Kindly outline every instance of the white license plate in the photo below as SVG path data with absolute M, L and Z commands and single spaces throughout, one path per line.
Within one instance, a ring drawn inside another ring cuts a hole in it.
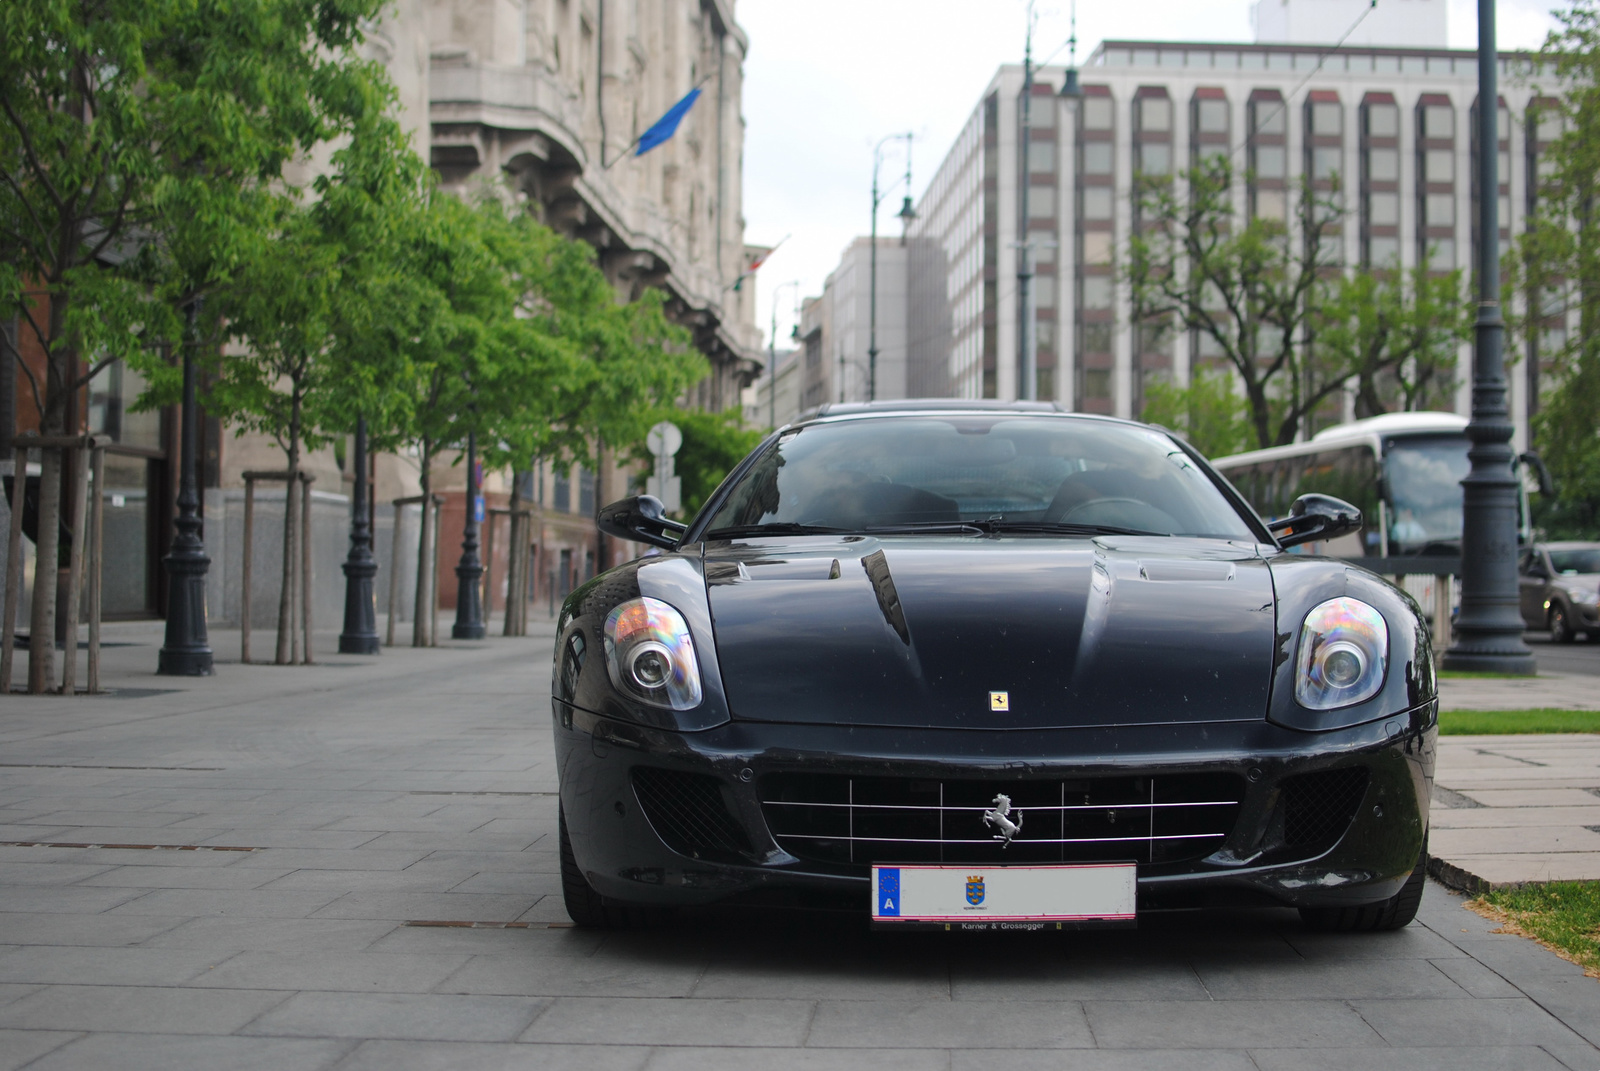
M 873 922 L 926 922 L 967 923 L 1045 921 L 1128 920 L 1135 919 L 1136 891 L 1136 863 L 1018 866 L 873 866 Z

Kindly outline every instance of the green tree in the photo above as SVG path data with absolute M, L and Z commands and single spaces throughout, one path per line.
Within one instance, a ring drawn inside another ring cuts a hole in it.
M 1539 505 L 1538 518 L 1552 535 L 1592 539 L 1600 528 L 1600 206 L 1600 31 L 1600 2 L 1575 0 L 1555 15 L 1560 25 L 1548 38 L 1540 55 L 1545 70 L 1553 75 L 1556 117 L 1564 133 L 1545 152 L 1539 169 L 1543 178 L 1527 233 L 1519 238 L 1506 275 L 1524 294 L 1527 309 L 1512 326 L 1535 332 L 1547 313 L 1576 314 L 1576 330 L 1568 330 L 1562 343 L 1539 355 L 1554 362 L 1553 386 L 1542 394 L 1533 427 L 1535 443 L 1555 479 L 1556 501 Z
M 299 558 L 301 498 L 296 494 L 304 451 L 320 447 L 354 429 L 357 417 L 371 411 L 383 426 L 383 408 L 403 379 L 406 368 L 396 331 L 408 322 L 412 291 L 398 275 L 393 256 L 398 229 L 415 207 L 427 172 L 393 119 L 378 113 L 357 126 L 349 143 L 332 156 L 332 170 L 315 179 L 313 201 L 281 200 L 269 236 L 220 289 L 214 314 L 237 345 L 228 355 L 214 354 L 206 410 L 233 423 L 240 434 L 253 431 L 273 438 L 284 451 L 287 474 L 276 663 L 292 663 L 292 594 Z
M 23 0 L 0 5 L 0 307 L 17 316 L 48 357 L 42 383 L 18 361 L 45 434 L 68 433 L 75 396 L 98 370 L 116 359 L 143 360 L 178 338 L 177 308 L 223 280 L 259 239 L 258 224 L 284 190 L 283 165 L 348 128 L 344 117 L 365 107 L 367 74 L 352 58 L 364 21 L 376 16 L 383 0 Z M 32 632 L 37 637 L 52 634 L 61 479 L 57 456 L 45 453 Z M 30 648 L 30 689 L 39 690 L 49 675 L 52 644 L 37 641 Z
M 1314 314 L 1314 338 L 1332 367 L 1349 369 L 1354 377 L 1356 416 L 1364 418 L 1392 411 L 1416 411 L 1454 404 L 1458 346 L 1473 337 L 1474 307 L 1463 290 L 1463 274 L 1458 270 L 1438 275 L 1419 265 L 1410 271 L 1366 271 L 1341 275 Z
M 1146 387 L 1143 420 L 1167 427 L 1184 435 L 1188 442 L 1208 458 L 1222 457 L 1252 449 L 1257 445 L 1244 397 L 1234 388 L 1233 375 L 1226 369 L 1209 369 L 1199 365 L 1193 369 L 1187 387 L 1164 381 L 1153 382 Z
M 1216 154 L 1187 172 L 1181 185 L 1168 181 L 1140 179 L 1140 224 L 1129 242 L 1126 275 L 1133 294 L 1133 324 L 1137 329 L 1182 330 L 1200 334 L 1237 375 L 1258 447 L 1291 443 L 1309 418 L 1348 379 L 1348 368 L 1304 343 L 1315 310 L 1325 299 L 1338 265 L 1330 245 L 1342 216 L 1337 193 L 1318 192 L 1305 185 L 1298 193 L 1291 225 L 1269 218 L 1238 219 L 1234 209 L 1234 172 L 1227 158 Z

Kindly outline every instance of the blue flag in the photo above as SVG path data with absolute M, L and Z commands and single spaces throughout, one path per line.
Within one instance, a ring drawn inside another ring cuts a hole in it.
M 681 121 L 691 108 L 702 91 L 697 86 L 675 104 L 653 125 L 640 136 L 634 155 L 640 156 L 669 139 L 674 135 Z

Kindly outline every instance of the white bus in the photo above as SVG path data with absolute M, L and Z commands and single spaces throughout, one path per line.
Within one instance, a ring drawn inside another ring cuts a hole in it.
M 1437 556 L 1460 556 L 1463 517 L 1461 480 L 1469 473 L 1467 418 L 1453 413 L 1419 412 L 1387 414 L 1326 429 L 1307 442 L 1229 456 L 1212 462 L 1267 521 L 1286 515 L 1295 496 L 1314 491 L 1339 497 L 1361 508 L 1365 522 L 1361 530 L 1327 543 L 1325 554 L 1354 558 Z M 1522 541 L 1531 540 L 1525 492 L 1518 518 Z
M 1319 546 L 1316 552 L 1356 560 L 1385 574 L 1407 575 L 1405 558 L 1432 559 L 1419 572 L 1433 573 L 1441 559 L 1460 559 L 1463 517 L 1461 480 L 1469 473 L 1467 418 L 1453 413 L 1419 412 L 1387 414 L 1325 429 L 1306 442 L 1234 455 L 1212 461 L 1265 520 L 1286 516 L 1291 502 L 1302 493 L 1319 492 L 1347 500 L 1363 512 L 1363 528 Z M 1426 608 L 1432 600 L 1432 579 L 1417 576 L 1405 584 Z M 1519 534 L 1523 543 L 1532 541 L 1525 489 L 1520 493 Z

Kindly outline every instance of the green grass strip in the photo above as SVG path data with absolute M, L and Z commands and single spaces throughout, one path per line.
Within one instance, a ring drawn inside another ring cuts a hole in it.
M 1540 675 L 1516 674 L 1473 671 L 1460 671 L 1440 670 L 1436 675 L 1441 679 L 1490 680 L 1527 680 L 1540 679 Z
M 1440 734 L 1445 735 L 1490 735 L 1568 733 L 1600 733 L 1600 711 L 1577 710 L 1558 708 L 1532 708 L 1528 709 L 1481 711 L 1445 711 L 1440 714 Z
M 1600 972 L 1600 882 L 1595 881 L 1567 881 L 1536 884 L 1490 891 L 1469 905 L 1483 914 L 1500 922 L 1507 931 L 1530 937 L 1584 968 L 1591 976 Z

